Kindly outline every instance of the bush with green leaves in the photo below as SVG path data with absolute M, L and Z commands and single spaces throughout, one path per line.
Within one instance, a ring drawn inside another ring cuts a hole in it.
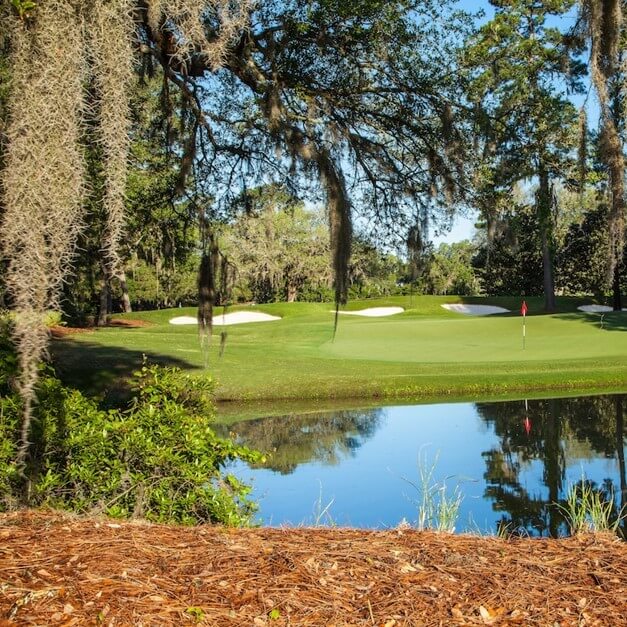
M 0 507 L 6 510 L 22 502 L 32 506 L 45 506 L 82 513 L 101 513 L 120 518 L 139 517 L 154 521 L 188 524 L 215 522 L 236 526 L 249 524 L 256 507 L 248 498 L 249 487 L 223 471 L 228 460 L 262 461 L 260 454 L 216 436 L 210 426 L 214 412 L 211 396 L 211 381 L 184 375 L 177 369 L 146 365 L 135 375 L 133 396 L 127 409 L 103 410 L 79 392 L 65 387 L 51 375 L 43 376 L 39 386 L 35 420 L 33 424 L 29 463 L 24 473 L 19 473 L 13 462 L 16 447 L 20 410 L 19 397 L 10 389 L 10 377 L 15 365 L 6 344 L 0 356 L 2 396 L 0 402 Z
M 13 387 L 18 371 L 18 363 L 17 356 L 9 339 L 11 321 L 9 317 L 0 313 L 0 510 L 10 508 L 14 503 L 13 493 L 14 483 L 17 475 L 13 461 L 18 433 L 18 425 L 17 418 L 20 406 L 17 396 L 13 391 Z

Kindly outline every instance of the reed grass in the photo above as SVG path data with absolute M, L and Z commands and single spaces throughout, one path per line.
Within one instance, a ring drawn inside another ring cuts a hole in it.
M 441 532 L 454 533 L 463 497 L 458 484 L 450 494 L 446 482 L 450 477 L 437 481 L 435 475 L 439 457 L 439 452 L 435 456 L 433 462 L 429 462 L 425 453 L 421 449 L 418 459 L 418 481 L 414 482 L 406 478 L 403 479 L 419 493 L 418 508 L 418 516 L 415 527 L 419 530 L 433 530 Z
M 557 505 L 565 517 L 570 529 L 571 534 L 575 535 L 585 533 L 601 533 L 605 532 L 616 533 L 623 520 L 627 517 L 624 506 L 617 510 L 613 492 L 605 494 L 600 490 L 594 488 L 592 483 L 582 476 L 581 482 L 571 486 L 567 494 L 565 504 Z

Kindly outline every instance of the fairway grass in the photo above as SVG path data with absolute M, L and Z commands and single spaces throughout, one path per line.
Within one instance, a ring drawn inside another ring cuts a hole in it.
M 223 353 L 220 357 L 220 330 L 216 331 L 209 350 L 202 350 L 195 327 L 178 327 L 168 324 L 171 317 L 196 314 L 192 308 L 130 313 L 119 317 L 148 321 L 152 326 L 137 328 L 107 328 L 54 341 L 55 363 L 65 381 L 92 393 L 105 394 L 118 391 L 120 384 L 144 359 L 180 366 L 199 376 L 210 376 L 215 380 L 218 401 L 354 398 L 471 398 L 553 390 L 627 390 L 627 313 L 593 314 L 577 311 L 577 306 L 592 302 L 583 298 L 558 298 L 558 313 L 541 316 L 541 300 L 530 298 L 525 350 L 522 345 L 522 317 L 516 313 L 473 318 L 442 309 L 443 303 L 493 304 L 518 312 L 520 298 L 403 297 L 351 302 L 346 309 L 353 311 L 370 307 L 403 307 L 405 312 L 386 318 L 341 317 L 335 338 L 329 303 L 283 303 L 232 308 L 228 311 L 256 311 L 282 317 L 272 324 L 252 323 L 229 327 Z

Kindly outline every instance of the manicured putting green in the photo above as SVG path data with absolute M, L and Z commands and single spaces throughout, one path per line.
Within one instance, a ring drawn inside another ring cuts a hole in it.
M 421 296 L 350 302 L 349 311 L 375 307 L 402 307 L 404 311 L 388 317 L 341 316 L 335 338 L 333 332 L 334 316 L 327 303 L 285 303 L 229 309 L 261 312 L 282 318 L 271 323 L 238 324 L 230 328 L 220 357 L 220 332 L 217 328 L 209 350 L 202 349 L 195 327 L 168 324 L 172 317 L 195 314 L 192 308 L 128 314 L 122 317 L 150 322 L 152 326 L 136 328 L 108 328 L 55 342 L 55 354 L 62 374 L 67 381 L 97 392 L 116 385 L 116 378 L 124 376 L 140 364 L 143 357 L 188 368 L 199 375 L 210 374 L 216 381 L 219 400 L 388 396 L 478 396 L 528 390 L 590 388 L 627 389 L 627 312 L 599 314 L 577 311 L 577 307 L 591 301 L 583 298 L 559 298 L 557 314 L 541 315 L 541 299 L 528 299 L 529 311 L 526 321 L 526 347 L 522 348 L 522 318 L 519 314 L 520 298 L 466 298 Z M 480 317 L 468 316 L 448 311 L 440 305 L 458 302 L 504 307 L 513 313 Z

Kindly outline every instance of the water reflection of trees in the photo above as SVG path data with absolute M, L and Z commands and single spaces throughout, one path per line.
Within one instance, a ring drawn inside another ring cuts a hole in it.
M 614 514 L 627 505 L 627 481 L 625 473 L 624 438 L 624 412 L 625 396 L 616 395 L 579 398 L 529 401 L 527 412 L 523 402 L 477 404 L 479 415 L 492 426 L 500 441 L 499 446 L 482 454 L 486 464 L 486 496 L 492 500 L 494 510 L 503 513 L 496 526 L 512 530 L 522 530 L 533 535 L 557 535 L 564 530 L 564 516 L 557 504 L 563 504 L 567 488 L 564 484 L 568 449 L 584 455 L 600 455 L 618 460 L 620 486 L 614 486 L 612 479 L 606 478 L 595 488 L 608 499 L 614 496 Z M 543 466 L 543 481 L 547 494 L 531 493 L 521 484 L 521 471 L 537 459 Z M 531 430 L 525 429 L 525 417 L 529 418 Z
M 235 423 L 228 428 L 218 427 L 217 431 L 224 430 L 237 434 L 238 441 L 246 445 L 270 454 L 264 467 L 273 469 L 283 474 L 290 474 L 298 465 L 313 461 L 317 461 L 326 465 L 334 465 L 347 456 L 353 456 L 358 448 L 376 432 L 380 425 L 382 417 L 382 409 L 372 410 L 349 410 L 320 414 L 291 415 L 275 417 L 262 418 Z

